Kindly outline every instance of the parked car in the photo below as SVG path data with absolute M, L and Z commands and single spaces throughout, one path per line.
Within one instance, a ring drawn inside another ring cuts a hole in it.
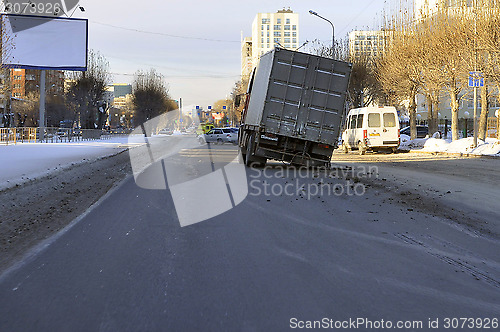
M 200 144 L 206 143 L 210 143 L 223 144 L 224 142 L 224 135 L 225 135 L 221 128 L 214 128 L 212 129 L 206 133 L 200 135 L 199 138 Z
M 395 107 L 364 107 L 350 110 L 348 115 L 345 129 L 342 134 L 342 149 L 347 153 L 349 149 L 355 149 L 359 150 L 360 154 L 364 154 L 368 150 L 376 151 L 383 149 L 391 149 L 394 153 L 399 145 L 399 123 L 397 120 L 397 112 Z
M 417 138 L 425 138 L 428 134 L 428 127 L 423 125 L 417 125 Z M 404 135 L 411 136 L 410 126 L 409 128 L 409 126 L 402 129 L 401 129 L 400 133 Z
M 165 129 L 161 129 L 159 132 L 159 134 L 168 135 L 173 135 L 174 133 L 174 131 L 173 130 L 168 128 L 163 128 Z
M 238 128 L 222 128 L 223 134 L 224 132 L 223 142 L 226 143 L 231 143 L 236 145 L 238 142 L 238 136 L 239 132 Z

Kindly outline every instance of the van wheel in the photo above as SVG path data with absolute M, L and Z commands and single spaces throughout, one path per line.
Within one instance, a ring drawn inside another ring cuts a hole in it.
M 366 153 L 367 149 L 367 148 L 364 142 L 359 142 L 358 147 L 359 145 L 359 155 L 364 155 Z
M 341 148 L 343 152 L 343 153 L 347 154 L 349 151 L 348 147 L 347 146 L 343 141 L 342 144 Z

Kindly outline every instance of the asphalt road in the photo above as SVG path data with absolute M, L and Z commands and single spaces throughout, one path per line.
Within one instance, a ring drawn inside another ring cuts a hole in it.
M 496 238 L 402 202 L 395 193 L 382 186 L 377 186 L 366 168 L 336 168 L 331 172 L 294 171 L 276 162 L 264 170 L 247 170 L 249 194 L 238 206 L 213 218 L 185 227 L 180 226 L 170 190 L 141 189 L 130 176 L 69 228 L 38 248 L 32 255 L 0 277 L 0 331 L 278 331 L 290 329 L 295 323 L 326 318 L 336 321 L 362 318 L 374 322 L 422 321 L 422 329 L 417 325 L 412 330 L 428 330 L 429 319 L 439 319 L 439 328 L 444 330 L 445 318 L 500 318 L 500 241 Z M 210 168 L 218 169 L 234 157 L 235 147 L 218 145 L 182 151 L 151 167 L 176 168 L 183 170 L 176 178 L 196 177 L 210 173 Z M 207 201 L 217 198 L 218 192 L 207 186 L 205 197 Z M 354 169 L 359 172 L 355 178 L 339 174 Z M 363 324 L 359 330 L 368 330 Z

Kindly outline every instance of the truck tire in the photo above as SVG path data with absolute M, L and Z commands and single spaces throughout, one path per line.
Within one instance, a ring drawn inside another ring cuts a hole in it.
M 264 167 L 266 163 L 267 159 L 262 157 L 257 157 L 252 155 L 252 151 L 254 150 L 255 140 L 255 134 L 253 134 L 249 136 L 246 146 L 245 161 L 245 165 L 249 167 Z

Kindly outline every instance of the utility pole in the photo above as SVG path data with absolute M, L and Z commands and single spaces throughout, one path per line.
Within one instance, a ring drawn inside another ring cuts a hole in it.
M 183 120 L 182 119 L 182 98 L 179 98 L 179 128 L 178 128 L 180 132 L 181 128 L 181 124 Z
M 39 87 L 40 91 L 39 110 L 39 131 L 40 129 L 39 137 L 40 141 L 44 141 L 45 131 L 45 100 L 46 94 L 45 87 L 46 79 L 45 70 L 41 70 L 40 73 L 40 83 Z
M 479 84 L 474 84 L 474 112 L 473 116 L 474 138 L 474 148 L 477 147 L 478 134 L 477 113 L 477 92 L 478 88 L 477 85 Z M 474 22 L 474 43 L 475 61 L 474 70 L 477 74 L 478 53 L 477 36 L 477 0 L 474 0 L 474 13 L 475 17 Z

